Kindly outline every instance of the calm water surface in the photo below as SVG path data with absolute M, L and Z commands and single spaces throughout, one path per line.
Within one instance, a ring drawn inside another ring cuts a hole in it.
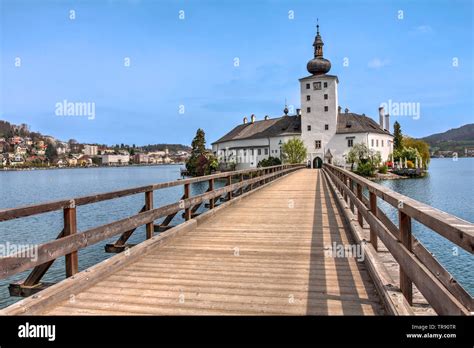
M 0 172 L 0 209 L 117 190 L 178 179 L 180 175 L 180 165 L 163 165 L 161 166 L 43 170 L 12 172 Z M 474 204 L 474 158 L 455 161 L 448 159 L 432 159 L 429 176 L 422 179 L 413 179 L 385 181 L 379 183 L 398 192 L 470 221 L 474 222 L 473 208 Z M 54 212 L 0 223 L 0 243 L 34 244 L 49 241 L 55 238 L 62 228 L 62 212 Z M 414 233 L 470 293 L 474 295 L 474 282 L 473 277 L 474 257 L 460 249 L 453 249 L 453 244 L 415 222 Z M 132 215 L 140 210 L 144 203 L 144 193 L 131 196 L 77 207 L 78 230 L 81 231 Z M 115 237 L 79 251 L 79 269 L 83 270 L 113 255 L 104 252 L 104 245 L 118 239 Z M 155 207 L 175 202 L 182 196 L 182 186 L 155 191 L 154 202 Z M 0 308 L 19 300 L 8 296 L 8 283 L 24 279 L 30 271 L 0 280 Z M 55 262 L 43 279 L 45 281 L 56 281 L 64 279 L 64 257 Z M 145 227 L 139 227 L 128 241 L 132 244 L 145 240 Z M 191 189 L 193 194 L 203 193 L 207 188 L 207 183 L 193 185 Z M 396 223 L 397 219 L 396 211 L 387 205 L 381 206 Z M 178 223 L 182 220 L 178 213 L 173 222 Z M 216 183 L 217 188 L 223 183 Z

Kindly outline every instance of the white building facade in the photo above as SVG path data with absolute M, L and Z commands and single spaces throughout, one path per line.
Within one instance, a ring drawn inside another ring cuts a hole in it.
M 389 115 L 385 115 L 383 108 L 379 108 L 379 124 L 365 114 L 361 115 L 349 112 L 346 108 L 343 113 L 338 100 L 338 87 L 339 81 L 337 76 L 327 74 L 332 66 L 329 60 L 323 58 L 323 42 L 318 28 L 314 43 L 314 58 L 307 63 L 307 70 L 311 75 L 300 79 L 300 91 L 301 109 L 297 109 L 296 115 L 289 115 L 286 106 L 282 117 L 270 118 L 266 115 L 264 120 L 257 121 L 253 114 L 249 123 L 245 116 L 243 122 L 211 145 L 214 153 L 221 163 L 235 163 L 236 169 L 252 168 L 257 166 L 260 161 L 272 157 L 281 158 L 281 145 L 293 137 L 299 137 L 304 143 L 307 150 L 307 156 L 306 163 L 313 168 L 319 168 L 325 162 L 341 165 L 346 165 L 346 155 L 355 144 L 362 143 L 374 152 L 379 152 L 383 161 L 388 160 L 393 150 L 393 137 L 390 133 L 389 124 Z

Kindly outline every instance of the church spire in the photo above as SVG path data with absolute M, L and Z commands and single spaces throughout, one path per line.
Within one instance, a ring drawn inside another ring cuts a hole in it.
M 314 41 L 313 45 L 314 47 L 314 57 L 317 58 L 323 58 L 323 46 L 324 44 L 322 40 L 321 36 L 319 32 L 319 22 L 317 18 L 317 34 Z

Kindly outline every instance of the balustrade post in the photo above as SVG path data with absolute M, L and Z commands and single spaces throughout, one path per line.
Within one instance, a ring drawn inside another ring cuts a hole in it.
M 356 186 L 357 190 L 357 196 L 358 200 L 362 203 L 363 206 L 362 199 L 362 187 L 359 182 L 358 184 L 357 182 Z M 357 214 L 358 218 L 358 222 L 361 227 L 363 227 L 363 218 L 362 213 L 361 213 L 359 208 L 357 209 L 358 213 Z
M 153 191 L 146 191 L 145 194 L 145 209 L 146 211 L 154 209 L 153 208 Z M 153 237 L 154 231 L 154 221 L 151 222 L 146 224 L 146 239 L 149 239 Z
M 349 178 L 349 188 L 352 193 L 354 193 L 354 183 L 352 179 L 353 178 Z M 352 212 L 353 214 L 354 212 L 354 203 L 352 199 L 348 199 L 350 200 L 350 208 Z
M 64 220 L 64 237 L 68 236 L 73 235 L 77 233 L 77 225 L 76 210 L 75 201 L 71 199 L 69 207 L 64 208 L 63 212 Z M 77 250 L 65 255 L 65 259 L 66 277 L 70 277 L 78 272 L 78 255 Z
M 227 186 L 230 186 L 232 183 L 232 175 L 229 175 L 227 178 Z M 227 199 L 230 200 L 232 199 L 232 191 L 229 191 L 227 194 Z
M 370 210 L 374 216 L 377 216 L 377 198 L 376 194 L 370 191 L 369 194 Z M 370 227 L 370 241 L 372 245 L 377 252 L 378 249 L 378 240 L 376 231 L 371 225 Z
M 191 194 L 190 193 L 190 185 L 189 183 L 184 185 L 184 199 L 186 199 L 190 198 Z M 191 219 L 191 207 L 189 207 L 185 209 L 184 216 L 186 221 L 187 221 Z
M 410 251 L 412 251 L 412 244 L 411 221 L 411 217 L 399 210 L 399 222 L 400 240 L 403 245 Z M 412 282 L 400 266 L 400 288 L 404 296 L 411 306 L 413 302 L 413 286 Z
M 209 182 L 209 190 L 210 192 L 214 191 L 214 179 L 210 179 Z M 209 201 L 209 205 L 210 209 L 213 209 L 215 206 L 215 198 L 211 198 Z

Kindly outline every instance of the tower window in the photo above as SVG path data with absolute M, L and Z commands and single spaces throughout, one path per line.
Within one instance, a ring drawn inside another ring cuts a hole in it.
M 307 125 L 307 130 L 310 131 L 311 131 L 311 125 Z
M 325 112 L 329 111 L 328 110 L 328 106 L 325 106 L 324 109 Z
M 307 107 L 307 113 L 310 113 L 311 111 L 311 107 Z
M 320 149 L 321 147 L 321 141 L 320 140 L 316 140 L 315 143 L 315 149 Z
M 313 85 L 313 89 L 316 90 L 321 90 L 321 82 L 314 82 Z
M 329 129 L 329 125 L 327 124 L 325 124 L 325 130 L 328 130 Z
M 327 88 L 328 87 L 328 83 L 326 82 L 324 82 L 324 88 Z
M 377 138 L 376 143 L 376 147 L 380 146 L 379 145 L 379 141 Z
M 310 97 L 312 96 L 308 95 L 306 97 L 307 102 L 308 100 L 309 102 L 311 98 Z
M 324 99 L 327 100 L 328 98 L 328 94 L 324 94 Z
M 384 147 L 384 140 L 381 140 L 381 147 Z
M 310 85 L 308 82 L 306 85 L 306 89 L 310 89 Z
M 353 147 L 353 139 L 348 139 L 348 147 Z
M 371 139 L 371 147 L 374 147 L 374 139 Z

